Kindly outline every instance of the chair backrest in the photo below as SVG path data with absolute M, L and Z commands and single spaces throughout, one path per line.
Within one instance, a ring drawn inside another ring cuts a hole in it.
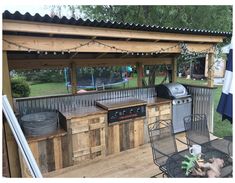
M 188 145 L 190 146 L 194 144 L 202 144 L 210 141 L 210 136 L 208 127 L 207 122 L 207 116 L 204 114 L 194 114 L 184 117 L 184 124 L 186 135 Z
M 161 120 L 157 121 L 148 125 L 148 129 L 153 156 L 154 163 L 159 166 L 161 166 L 165 164 L 168 157 L 177 152 L 177 148 L 175 138 L 173 131 L 172 122 L 171 120 Z

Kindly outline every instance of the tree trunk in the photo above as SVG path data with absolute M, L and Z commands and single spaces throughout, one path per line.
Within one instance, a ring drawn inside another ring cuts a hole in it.
M 155 80 L 158 66 L 157 68 L 157 65 L 152 66 L 154 67 L 150 67 L 149 72 L 149 80 L 148 85 L 151 86 L 155 85 Z

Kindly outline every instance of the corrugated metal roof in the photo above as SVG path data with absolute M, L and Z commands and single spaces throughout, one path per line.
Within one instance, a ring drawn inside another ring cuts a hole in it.
M 87 20 L 71 18 L 69 19 L 63 15 L 62 19 L 57 16 L 51 17 L 50 16 L 46 14 L 47 15 L 42 16 L 37 13 L 35 15 L 31 15 L 30 13 L 21 14 L 21 13 L 17 11 L 14 13 L 10 13 L 9 11 L 5 11 L 3 14 L 3 19 L 22 20 L 26 21 L 43 22 L 47 23 L 66 24 L 70 25 L 89 26 L 96 27 L 125 29 L 134 30 L 148 31 L 159 32 L 175 33 L 192 34 L 207 35 L 222 36 L 231 37 L 233 33 L 229 32 L 214 31 L 208 30 L 201 30 L 185 28 L 162 27 L 161 26 L 153 25 L 134 24 L 119 22 L 103 21 L 98 21 L 96 20 L 92 21 L 88 19 Z

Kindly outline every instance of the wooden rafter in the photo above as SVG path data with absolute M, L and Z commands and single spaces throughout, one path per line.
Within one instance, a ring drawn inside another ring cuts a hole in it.
M 23 69 L 42 68 L 46 68 L 61 67 L 61 68 L 65 67 L 69 67 L 71 62 L 76 64 L 78 66 L 100 66 L 129 65 L 135 65 L 137 61 L 138 62 L 143 64 L 144 65 L 150 65 L 167 64 L 171 64 L 172 58 L 168 57 L 170 58 L 124 58 L 122 59 L 118 58 L 114 58 L 86 59 L 76 59 L 78 58 L 70 59 L 19 59 L 15 59 L 9 60 L 9 68 L 12 69 Z
M 42 23 L 25 21 L 13 20 L 3 20 L 3 31 L 25 32 L 32 33 L 52 34 L 75 35 L 83 36 L 100 37 L 126 38 L 129 39 L 138 39 L 159 40 L 178 41 L 201 42 L 210 42 L 212 43 L 223 42 L 223 36 L 218 36 L 198 35 L 174 33 L 152 32 L 148 31 L 126 30 L 125 29 L 103 28 L 84 26 L 66 25 L 58 24 Z

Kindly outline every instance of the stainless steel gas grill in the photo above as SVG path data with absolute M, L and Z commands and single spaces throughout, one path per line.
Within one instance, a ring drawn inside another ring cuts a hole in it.
M 186 116 L 191 115 L 192 111 L 192 100 L 191 95 L 189 95 L 186 89 L 182 84 L 176 83 L 167 83 L 169 84 L 165 84 L 157 85 L 155 89 L 158 97 L 170 99 L 172 100 L 172 121 L 173 125 L 174 133 L 185 131 L 183 119 Z

